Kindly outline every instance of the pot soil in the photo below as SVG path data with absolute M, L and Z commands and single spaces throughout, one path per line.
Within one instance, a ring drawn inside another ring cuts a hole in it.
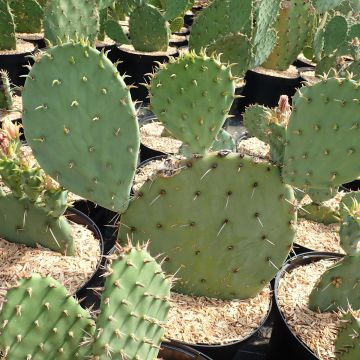
M 38 49 L 42 49 L 46 47 L 46 41 L 45 43 L 44 33 L 16 33 L 16 37 L 19 39 L 29 42 L 35 45 Z
M 169 44 L 171 47 L 179 49 L 184 47 L 188 45 L 188 38 L 186 35 L 172 34 L 169 40 Z
M 195 297 L 172 293 L 171 298 L 171 306 L 169 314 L 169 319 L 166 325 L 166 337 L 172 339 L 172 341 L 190 346 L 216 360 L 230 359 L 234 357 L 237 351 L 249 343 L 250 339 L 257 333 L 268 317 L 271 306 L 271 294 L 270 287 L 265 289 L 253 299 L 239 300 L 224 300 L 212 299 L 204 297 Z
M 88 288 L 99 285 L 100 266 L 103 265 L 103 242 L 101 234 L 94 223 L 88 217 L 76 210 L 72 209 L 67 211 L 66 215 L 71 225 L 76 247 L 76 256 L 66 256 L 40 246 L 34 248 L 0 239 L 0 302 L 2 302 L 7 289 L 16 285 L 19 279 L 27 276 L 32 273 L 37 273 L 43 276 L 51 276 L 63 284 L 69 292 L 74 294 L 79 298 L 85 298 L 88 294 Z M 91 305 L 91 301 L 86 301 L 86 305 Z
M 146 74 L 152 73 L 157 66 L 156 62 L 164 63 L 168 61 L 169 56 L 176 57 L 178 54 L 177 49 L 169 47 L 167 51 L 163 52 L 158 52 L 148 53 L 136 51 L 132 45 L 122 45 L 118 47 L 119 53 L 119 59 L 123 62 L 117 67 L 122 76 L 125 74 L 131 77 L 125 79 L 126 85 L 135 85 L 137 88 L 131 88 L 131 95 L 133 100 L 142 101 L 147 101 L 148 92 L 147 88 L 141 85 L 147 81 Z
M 316 77 L 314 68 L 304 67 L 298 69 L 300 74 L 300 76 L 303 82 L 305 82 L 311 85 L 313 85 L 319 82 L 320 82 L 321 79 L 317 77 Z
M 239 103 L 239 112 L 243 113 L 246 107 L 255 103 L 269 107 L 273 107 L 277 106 L 279 99 L 281 95 L 288 95 L 291 102 L 291 98 L 295 93 L 297 88 L 301 87 L 301 79 L 295 66 L 291 66 L 287 71 L 280 71 L 270 70 L 259 67 L 253 70 L 246 71 L 245 80 L 246 84 L 243 93 L 244 98 L 240 99 Z
M 36 48 L 34 44 L 24 41 L 20 39 L 17 39 L 17 50 L 0 50 L 0 69 L 6 70 L 9 74 L 10 79 L 11 83 L 17 86 L 23 86 L 25 82 L 25 78 L 20 76 L 28 74 L 29 70 L 23 66 L 33 62 L 31 59 L 27 57 L 33 54 Z
M 336 358 L 335 353 L 335 342 L 337 335 L 337 331 L 340 324 L 340 312 L 328 313 L 319 313 L 311 311 L 308 307 L 308 298 L 314 286 L 325 270 L 341 258 L 341 255 L 328 253 L 314 253 L 316 252 L 301 255 L 290 260 L 277 275 L 274 289 L 275 321 L 272 336 L 270 343 L 270 352 L 269 359 L 278 360 L 280 355 L 284 358 L 290 358 L 294 360 L 333 360 Z M 360 311 L 356 311 L 355 315 L 360 317 Z
M 314 70 L 316 66 L 316 63 L 313 62 L 307 58 L 301 53 L 297 58 L 293 65 L 298 69 L 306 67 L 311 68 Z

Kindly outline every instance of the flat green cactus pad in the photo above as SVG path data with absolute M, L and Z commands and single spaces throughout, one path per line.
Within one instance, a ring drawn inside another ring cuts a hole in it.
M 38 244 L 52 250 L 57 251 L 70 256 L 75 254 L 75 246 L 70 225 L 65 217 L 55 218 L 49 215 L 47 210 L 26 199 L 21 199 L 14 197 L 11 193 L 4 196 L 0 196 L 0 237 L 10 242 L 25 244 L 31 247 L 36 247 Z
M 97 360 L 111 359 L 115 360 L 132 359 L 151 360 L 156 359 L 164 333 L 163 326 L 170 308 L 169 300 L 170 296 L 171 280 L 165 277 L 160 265 L 154 260 L 144 248 L 136 247 L 121 255 L 110 263 L 108 270 L 109 275 L 106 280 L 100 308 L 101 312 L 96 321 L 97 331 L 93 348 L 93 354 Z
M 293 109 L 287 130 L 287 145 L 285 151 L 283 174 L 284 181 L 288 184 L 302 188 L 324 188 L 335 187 L 351 181 L 360 175 L 360 145 L 359 140 L 360 122 L 356 115 L 359 111 L 360 93 L 359 83 L 353 80 L 341 78 L 328 78 L 312 86 L 307 86 L 298 90 L 293 100 Z
M 192 152 L 202 154 L 208 150 L 214 141 L 227 116 L 234 98 L 235 84 L 229 67 L 220 63 L 218 59 L 204 55 L 197 55 L 193 53 L 185 53 L 176 59 L 171 59 L 170 63 L 162 67 L 152 78 L 150 84 L 150 100 L 151 108 L 157 117 L 174 136 L 189 146 Z
M 97 0 L 53 0 L 46 3 L 44 17 L 44 24 L 45 38 L 49 40 L 52 44 L 56 44 L 60 42 L 66 42 L 70 40 L 77 41 L 81 39 L 87 39 L 91 42 L 95 42 L 99 28 L 99 17 L 97 4 Z
M 129 91 L 114 65 L 101 53 L 85 44 L 77 43 L 54 47 L 47 52 L 38 63 L 34 65 L 26 82 L 23 97 L 24 108 L 23 123 L 27 140 L 42 168 L 67 189 L 106 208 L 121 212 L 127 207 L 132 180 L 137 162 L 139 146 L 139 133 L 135 110 Z
M 10 8 L 8 1 L 4 0 L 0 0 L 0 50 L 11 50 L 16 49 L 15 25 L 14 20 L 14 16 Z
M 347 256 L 326 271 L 321 277 L 319 281 L 312 291 L 309 298 L 309 308 L 314 311 L 327 312 L 336 311 L 340 309 L 348 310 L 350 306 L 354 310 L 360 309 L 360 278 L 359 274 L 360 262 L 360 252 L 353 256 Z
M 70 296 L 62 285 L 52 278 L 42 278 L 38 275 L 33 275 L 29 278 L 21 280 L 19 286 L 8 291 L 0 316 L 1 329 L 0 338 L 1 358 L 8 360 L 32 359 L 41 360 L 59 359 L 70 360 L 88 358 L 90 347 L 85 345 L 87 338 L 91 337 L 95 329 L 95 324 L 91 319 L 88 311 L 81 308 L 74 298 Z
M 326 225 L 335 223 L 339 223 L 340 219 L 340 214 L 336 211 L 326 206 L 313 203 L 302 206 L 298 211 L 298 216 L 307 220 L 325 224 Z
M 151 184 L 147 183 L 140 190 L 139 197 L 131 203 L 127 212 L 123 215 L 119 233 L 120 241 L 126 241 L 128 235 L 142 241 L 150 241 L 149 250 L 154 255 L 162 253 L 167 257 L 163 267 L 169 273 L 176 273 L 180 280 L 176 282 L 175 289 L 182 293 L 226 299 L 242 299 L 255 296 L 271 280 L 283 263 L 291 249 L 294 238 L 293 224 L 296 218 L 292 204 L 294 200 L 292 189 L 283 184 L 277 167 L 266 162 L 257 162 L 234 153 L 220 152 L 180 162 L 179 166 L 184 169 L 172 176 L 158 176 Z
M 341 327 L 338 334 L 335 345 L 335 351 L 337 355 L 336 360 L 358 360 L 360 357 L 360 319 L 356 318 L 350 313 L 347 314 L 345 314 L 341 320 Z

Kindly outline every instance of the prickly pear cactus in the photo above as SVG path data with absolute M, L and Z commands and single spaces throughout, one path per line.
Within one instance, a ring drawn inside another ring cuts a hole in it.
M 2 70 L 0 70 L 0 109 L 4 109 L 11 110 L 13 106 L 12 96 L 12 92 L 10 86 L 9 76 L 7 72 Z
M 219 59 L 209 57 L 204 54 L 198 55 L 192 52 L 182 54 L 178 59 L 170 59 L 170 64 L 162 65 L 157 73 L 153 74 L 150 83 L 150 107 L 157 117 L 174 136 L 188 146 L 193 153 L 203 154 L 210 148 L 225 120 L 234 98 L 235 88 L 234 80 L 229 67 L 220 63 Z
M 49 40 L 52 44 L 55 44 L 72 40 L 77 41 L 81 39 L 87 39 L 91 42 L 95 42 L 99 28 L 99 16 L 97 8 L 97 0 L 51 0 L 46 3 L 44 17 L 44 24 L 45 38 Z
M 23 97 L 24 110 L 23 123 L 27 140 L 32 148 L 37 159 L 44 170 L 67 189 L 106 208 L 121 212 L 127 207 L 132 180 L 137 162 L 139 146 L 139 133 L 135 110 L 128 90 L 114 65 L 103 54 L 83 43 L 69 43 L 49 50 L 31 70 L 26 82 Z
M 116 360 L 131 359 L 151 360 L 156 359 L 164 332 L 163 326 L 170 307 L 169 301 L 171 284 L 171 280 L 164 275 L 159 264 L 150 256 L 146 249 L 139 246 L 131 249 L 110 264 L 100 307 L 101 312 L 96 321 L 97 329 L 93 349 L 93 355 L 100 360 L 112 359 Z
M 62 285 L 52 278 L 42 278 L 38 275 L 33 275 L 29 278 L 21 280 L 19 286 L 9 290 L 0 315 L 1 330 L 0 337 L 0 345 L 2 358 L 7 360 L 34 359 L 40 360 L 59 359 L 69 360 L 78 359 L 84 359 L 88 357 L 90 348 L 88 343 L 95 330 L 95 325 L 88 311 L 83 309 L 74 298 L 70 296 Z
M 313 189 L 311 188 L 307 189 L 306 193 L 310 196 L 314 203 L 319 204 L 320 204 L 335 197 L 338 192 L 339 188 L 337 187 L 330 187 L 327 189 Z
M 343 217 L 345 217 L 348 213 L 351 208 L 354 204 L 356 201 L 359 205 L 360 203 L 360 191 L 353 191 L 345 194 L 342 198 L 340 204 L 340 212 Z
M 224 36 L 218 39 L 207 47 L 207 54 L 210 55 L 214 53 L 221 55 L 221 61 L 224 63 L 234 64 L 232 67 L 232 73 L 237 76 L 242 77 L 246 74 L 245 73 L 250 67 L 252 56 L 252 45 L 250 41 L 247 36 L 240 33 L 235 33 Z
M 20 33 L 38 33 L 42 31 L 42 26 L 43 10 L 39 3 L 35 0 L 10 0 L 10 6 L 14 13 L 16 25 L 16 31 Z
M 314 311 L 327 312 L 335 311 L 339 309 L 347 310 L 350 306 L 354 310 L 360 310 L 360 281 L 359 277 L 360 257 L 360 252 L 358 252 L 352 256 L 346 256 L 325 272 L 321 277 L 319 281 L 312 291 L 309 298 L 309 308 Z
M 360 331 L 360 319 L 354 317 L 351 313 L 347 313 L 342 317 L 341 321 L 341 325 L 336 341 L 335 346 L 336 360 L 356 360 L 360 358 L 360 341 L 359 337 Z
M 298 211 L 298 216 L 307 220 L 313 221 L 318 223 L 322 223 L 326 225 L 340 222 L 340 214 L 336 211 L 327 206 L 313 203 L 302 206 Z
M 162 252 L 166 257 L 163 267 L 168 272 L 177 272 L 180 279 L 175 285 L 176 291 L 187 294 L 200 295 L 224 299 L 242 299 L 255 296 L 273 277 L 281 266 L 291 248 L 294 237 L 293 224 L 296 218 L 292 203 L 294 199 L 292 189 L 282 183 L 278 167 L 265 162 L 257 162 L 248 157 L 244 157 L 234 153 L 220 152 L 180 162 L 181 171 L 170 176 L 160 175 L 151 184 L 147 183 L 141 188 L 138 197 L 131 203 L 127 212 L 123 215 L 119 233 L 120 241 L 125 243 L 128 236 L 143 241 L 150 241 L 149 250 L 154 255 Z
M 278 33 L 278 39 L 277 43 L 269 57 L 263 65 L 263 67 L 282 71 L 287 69 L 296 59 L 299 54 L 303 49 L 310 34 L 313 30 L 315 15 L 315 11 L 311 3 L 312 2 L 301 0 L 282 0 L 280 12 L 275 28 Z
M 128 44 L 130 43 L 121 25 L 116 21 L 111 19 L 107 21 L 106 21 L 104 25 L 104 28 L 106 33 L 109 37 L 115 41 L 120 44 Z
M 353 115 L 357 113 L 359 106 L 359 82 L 344 78 L 327 78 L 312 86 L 306 86 L 297 91 L 293 99 L 293 109 L 288 126 L 284 162 L 283 175 L 284 181 L 288 184 L 302 188 L 319 188 L 325 189 L 338 186 L 351 181 L 360 175 L 359 120 Z
M 133 11 L 130 16 L 129 25 L 129 32 L 132 44 L 135 50 L 143 52 L 148 52 L 165 51 L 168 49 L 170 29 L 169 30 L 169 25 L 158 9 L 151 5 L 144 3 Z
M 32 202 L 27 199 L 19 199 L 12 194 L 8 194 L 4 196 L 0 196 L 0 216 L 1 222 L 0 237 L 11 242 L 23 244 L 35 248 L 38 244 L 47 248 L 69 256 L 75 255 L 75 247 L 70 225 L 66 218 L 62 216 L 56 218 L 49 216 L 47 209 Z
M 0 50 L 12 50 L 16 49 L 15 25 L 14 17 L 7 0 L 0 0 Z
M 325 13 L 325 12 L 333 9 L 339 5 L 343 0 L 313 0 L 314 6 L 317 12 L 321 13 Z

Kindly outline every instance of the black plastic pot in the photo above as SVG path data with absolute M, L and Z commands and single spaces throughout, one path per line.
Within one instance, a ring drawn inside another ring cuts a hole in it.
M 74 222 L 85 226 L 92 231 L 96 239 L 98 239 L 100 248 L 100 254 L 101 258 L 92 276 L 75 292 L 75 296 L 79 299 L 82 299 L 81 304 L 84 307 L 89 307 L 96 303 L 97 299 L 92 289 L 100 286 L 104 278 L 100 276 L 105 263 L 104 250 L 104 244 L 102 235 L 100 231 L 94 222 L 87 216 L 80 211 L 74 208 L 69 208 L 66 213 L 66 218 Z
M 281 95 L 288 95 L 291 103 L 291 98 L 295 93 L 297 88 L 301 87 L 301 80 L 300 76 L 293 78 L 278 77 L 260 73 L 254 70 L 248 70 L 245 76 L 245 81 L 246 83 L 242 95 L 245 97 L 238 101 L 238 108 L 240 115 L 244 112 L 246 107 L 252 104 L 258 104 L 270 107 L 274 107 L 277 106 L 279 99 Z
M 308 253 L 311 252 L 315 251 L 311 249 L 296 243 L 294 243 L 293 250 L 295 256 Z M 291 256 L 290 257 L 291 259 Z
M 348 191 L 356 191 L 360 190 L 360 180 L 355 180 L 353 181 L 342 185 L 344 189 L 345 188 Z
M 177 35 L 177 37 L 172 37 L 169 42 L 169 45 L 172 47 L 179 49 L 184 47 L 188 45 L 188 37 L 183 35 Z
M 36 49 L 43 49 L 47 46 L 45 40 L 44 36 L 41 37 L 37 36 L 33 36 L 32 38 L 31 34 L 25 34 L 27 35 L 22 37 L 22 36 L 17 34 L 17 37 L 25 41 L 29 42 L 33 44 L 38 48 Z
M 152 73 L 155 68 L 157 67 L 156 62 L 164 63 L 168 61 L 169 56 L 179 56 L 177 51 L 174 47 L 164 55 L 156 55 L 156 53 L 150 53 L 138 52 L 125 46 L 118 47 L 119 54 L 119 59 L 122 63 L 117 67 L 121 75 L 125 74 L 131 77 L 125 79 L 126 85 L 134 85 L 137 87 L 131 89 L 131 95 L 133 100 L 141 101 L 143 102 L 147 101 L 148 92 L 147 88 L 142 85 L 140 85 L 148 81 L 146 74 Z
M 159 354 L 159 358 L 166 360 L 211 360 L 209 357 L 195 350 L 183 345 L 172 343 L 163 343 L 161 346 L 161 350 Z M 223 358 L 225 360 L 228 358 Z
M 192 348 L 208 356 L 214 360 L 229 360 L 233 359 L 237 352 L 247 348 L 251 343 L 257 336 L 260 330 L 268 319 L 272 310 L 272 301 L 269 306 L 268 312 L 257 329 L 252 332 L 245 338 L 239 341 L 235 341 L 227 344 L 222 345 L 216 344 L 191 344 L 173 340 L 173 343 L 187 346 Z
M 25 82 L 25 77 L 21 77 L 28 74 L 29 70 L 28 68 L 24 67 L 24 65 L 33 65 L 33 60 L 27 56 L 33 55 L 36 49 L 32 52 L 28 52 L 19 54 L 14 54 L 0 55 L 0 69 L 5 70 L 9 73 L 10 80 L 13 85 L 19 86 L 23 86 Z
M 74 201 L 73 208 L 81 212 L 91 219 L 101 233 L 103 237 L 104 249 L 104 255 L 108 254 L 110 250 L 114 247 L 116 239 L 117 229 L 117 224 L 119 216 L 117 213 L 102 207 L 88 200 L 84 199 Z
M 311 252 L 309 253 L 303 254 L 290 259 L 278 273 L 275 279 L 273 305 L 274 303 L 274 325 L 270 342 L 270 350 L 267 359 L 272 360 L 290 359 L 293 360 L 320 360 L 296 335 L 289 326 L 279 307 L 278 298 L 278 290 L 280 281 L 285 272 L 291 272 L 294 268 L 312 263 L 324 259 L 341 259 L 343 255 L 334 253 L 320 252 Z

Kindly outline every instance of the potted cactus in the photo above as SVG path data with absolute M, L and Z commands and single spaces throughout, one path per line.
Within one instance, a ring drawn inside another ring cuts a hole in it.
M 340 258 L 334 254 L 322 253 L 311 253 L 303 257 L 294 258 L 279 273 L 276 280 L 275 291 L 277 314 L 272 341 L 272 351 L 274 355 L 285 337 L 291 339 L 283 349 L 284 354 L 296 354 L 294 359 L 355 359 L 359 356 L 360 344 L 357 333 L 360 315 L 359 306 L 358 274 L 360 229 L 359 205 L 354 196 L 349 207 L 343 202 L 342 217 L 342 223 L 340 231 L 341 245 L 346 253 L 346 256 Z M 298 316 L 299 311 L 304 314 L 300 325 Z M 298 287 L 302 287 L 302 296 L 297 294 Z M 293 284 L 289 290 L 289 283 Z M 312 322 L 308 327 L 308 320 Z M 291 295 L 286 296 L 286 292 Z
M 119 49 L 119 59 L 123 62 L 119 67 L 119 71 L 123 74 L 131 75 L 127 83 L 134 84 L 139 88 L 132 88 L 131 93 L 134 100 L 145 101 L 148 94 L 145 88 L 138 85 L 145 82 L 145 75 L 152 72 L 156 62 L 164 63 L 168 60 L 168 56 L 177 56 L 177 49 L 169 45 L 171 41 L 171 33 L 180 29 L 184 24 L 183 16 L 187 8 L 190 8 L 192 2 L 188 0 L 159 2 L 157 7 L 145 0 L 139 1 L 126 1 L 118 3 L 122 8 L 124 13 L 129 16 L 129 38 L 124 32 L 123 28 L 116 19 L 109 19 L 105 24 L 105 29 L 108 36 L 120 44 Z
M 21 281 L 18 286 L 9 290 L 6 295 L 6 302 L 3 306 L 0 315 L 3 326 L 0 336 L 0 348 L 4 359 L 56 359 L 60 356 L 65 359 L 137 359 L 156 359 L 164 332 L 163 325 L 166 320 L 169 309 L 169 298 L 172 279 L 164 275 L 159 264 L 149 255 L 144 247 L 129 245 L 115 256 L 111 257 L 107 270 L 105 286 L 102 291 L 99 315 L 94 319 L 89 310 L 83 309 L 75 299 L 69 295 L 64 287 L 52 278 L 43 278 L 35 274 Z M 28 331 L 29 327 L 33 327 L 30 337 Z
M 22 67 L 28 63 L 26 56 L 30 56 L 36 47 L 32 44 L 16 38 L 15 29 L 16 29 L 14 15 L 12 11 L 8 0 L 1 0 L 0 3 L 0 56 L 0 69 L 5 70 L 9 73 L 10 81 L 16 85 L 23 85 L 23 80 L 20 76 L 26 74 L 26 70 Z

